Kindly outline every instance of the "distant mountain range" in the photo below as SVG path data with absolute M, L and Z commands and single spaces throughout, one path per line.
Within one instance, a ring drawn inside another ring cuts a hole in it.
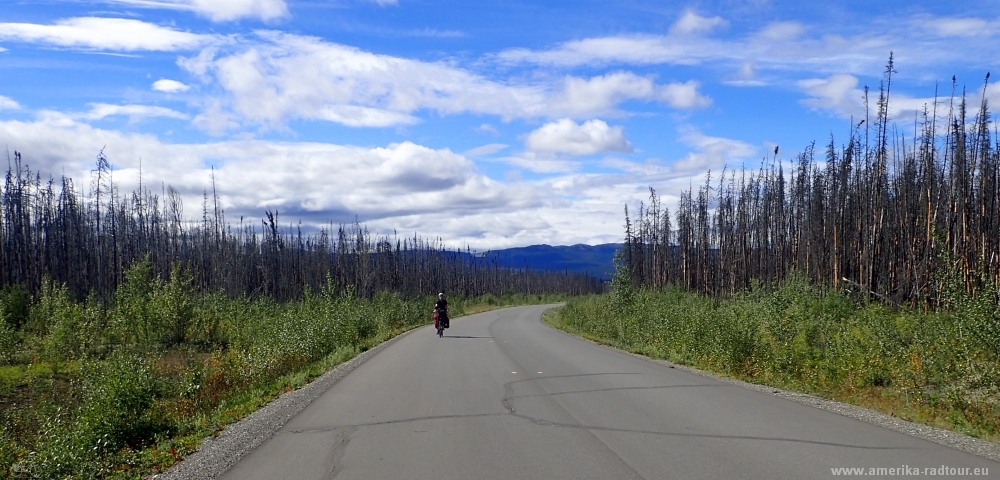
M 601 279 L 610 280 L 614 271 L 613 259 L 615 252 L 621 248 L 621 244 L 586 245 L 580 244 L 569 246 L 537 245 L 490 251 L 485 256 L 489 259 L 495 258 L 501 265 L 517 268 L 529 267 L 533 269 L 577 272 L 586 273 Z

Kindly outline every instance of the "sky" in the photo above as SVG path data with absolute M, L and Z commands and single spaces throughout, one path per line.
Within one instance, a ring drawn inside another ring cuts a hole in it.
M 375 233 L 440 239 L 450 247 L 483 250 L 538 244 L 558 245 L 616 243 L 624 238 L 624 207 L 636 208 L 653 187 L 669 208 L 685 189 L 704 183 L 707 174 L 754 168 L 774 157 L 788 162 L 810 144 L 846 143 L 853 122 L 865 117 L 864 87 L 877 93 L 891 52 L 894 59 L 890 112 L 902 135 L 912 132 L 918 114 L 951 96 L 953 75 L 959 91 L 1000 104 L 1000 89 L 983 81 L 1000 63 L 1000 0 L 954 1 L 791 1 L 765 0 L 673 1 L 189 0 L 0 0 L 0 138 L 10 160 L 16 150 L 31 169 L 56 178 L 68 176 L 86 196 L 99 152 L 108 156 L 119 191 L 176 189 L 183 195 L 185 216 L 200 219 L 205 192 L 215 191 L 229 221 L 264 219 L 265 211 L 279 211 L 279 223 L 311 229 L 358 220 Z

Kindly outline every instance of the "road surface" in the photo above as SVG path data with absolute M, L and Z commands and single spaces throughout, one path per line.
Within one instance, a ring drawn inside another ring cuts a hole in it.
M 1000 464 L 950 448 L 796 402 L 659 364 L 583 341 L 540 323 L 543 307 L 517 307 L 455 319 L 443 339 L 429 326 L 412 332 L 362 364 L 288 422 L 274 436 L 246 456 L 223 477 L 229 479 L 671 479 L 790 479 L 833 478 L 832 468 L 896 468 L 898 473 L 935 473 L 923 468 L 987 468 L 992 477 L 1000 476 Z

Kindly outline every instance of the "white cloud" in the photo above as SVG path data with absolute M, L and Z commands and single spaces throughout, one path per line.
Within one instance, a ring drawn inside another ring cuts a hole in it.
M 815 109 L 832 111 L 841 116 L 859 118 L 865 114 L 864 98 L 862 90 L 858 88 L 859 81 L 857 77 L 847 74 L 836 74 L 824 79 L 816 78 L 799 81 L 798 86 L 811 97 L 803 100 L 803 104 Z
M 398 0 L 370 0 L 377 4 L 381 6 L 393 5 L 397 5 L 398 4 Z
M 530 151 L 546 153 L 564 153 L 574 155 L 589 155 L 600 152 L 632 152 L 632 147 L 623 134 L 621 126 L 610 127 L 605 121 L 595 119 L 579 124 L 569 119 L 563 119 L 542 126 L 528 135 L 525 142 L 526 146 Z
M 742 141 L 721 137 L 709 136 L 692 129 L 683 129 L 681 133 L 680 140 L 684 143 L 695 148 L 694 152 L 689 153 L 683 157 L 670 163 L 670 170 L 673 174 L 700 175 L 709 170 L 718 170 L 725 167 L 733 167 L 734 163 L 750 160 L 759 150 L 755 147 Z
M 712 17 L 703 17 L 691 10 L 685 10 L 681 17 L 671 26 L 670 33 L 676 35 L 698 35 L 708 33 L 717 28 L 727 26 L 728 22 L 724 19 L 718 16 Z
M 965 37 L 992 36 L 1000 34 L 1000 22 L 993 20 L 987 20 L 979 18 L 959 17 L 945 17 L 941 18 L 927 17 L 924 17 L 914 20 L 919 26 L 930 29 L 933 33 L 943 37 Z
M 529 151 L 524 151 L 508 156 L 496 159 L 496 160 L 514 167 L 537 173 L 545 174 L 576 172 L 579 168 L 579 163 L 571 160 L 553 155 L 549 153 L 540 153 Z
M 535 83 L 495 81 L 449 64 L 413 60 L 376 54 L 310 37 L 259 31 L 260 43 L 243 46 L 235 52 L 222 54 L 212 46 L 195 56 L 179 60 L 179 66 L 209 84 L 217 84 L 222 90 L 217 104 L 204 106 L 205 110 L 195 122 L 218 133 L 235 124 L 262 125 L 278 128 L 291 119 L 324 120 L 357 127 L 385 127 L 418 123 L 420 111 L 433 111 L 443 115 L 469 113 L 499 116 L 502 120 L 562 117 L 582 118 L 618 113 L 619 104 L 630 100 L 657 101 L 678 108 L 697 108 L 708 104 L 709 100 L 697 92 L 698 84 L 694 82 L 659 85 L 650 78 L 622 72 L 588 78 L 567 77 L 555 82 L 543 79 Z
M 182 119 L 187 119 L 188 115 L 164 107 L 141 105 L 116 105 L 100 103 L 90 103 L 91 110 L 84 114 L 80 115 L 81 118 L 89 120 L 99 120 L 111 116 L 128 116 L 132 122 L 143 118 L 156 117 L 160 117 Z
M 697 91 L 700 85 L 697 81 L 689 81 L 685 83 L 674 83 L 663 86 L 660 90 L 658 97 L 669 105 L 675 108 L 686 109 L 700 108 L 705 107 L 711 104 L 711 99 L 702 95 Z
M 463 155 L 471 158 L 491 155 L 507 148 L 509 145 L 497 143 L 491 143 L 474 148 L 464 152 Z
M 0 40 L 19 41 L 44 44 L 60 47 L 120 51 L 173 51 L 194 49 L 220 40 L 217 36 L 195 34 L 136 20 L 119 18 L 79 17 L 59 20 L 54 25 L 46 25 L 23 23 L 0 23 Z
M 768 42 L 783 42 L 794 41 L 800 37 L 806 30 L 805 26 L 798 22 L 788 21 L 772 22 L 753 34 L 754 38 Z
M 419 123 L 419 119 L 414 116 L 390 110 L 352 105 L 329 105 L 316 110 L 315 118 L 329 121 L 353 127 L 385 127 L 399 125 L 407 125 Z
M 0 110 L 13 110 L 20 109 L 19 103 L 8 97 L 0 95 Z
M 112 0 L 116 2 L 139 7 L 175 9 L 191 11 L 217 22 L 237 20 L 243 18 L 256 18 L 262 20 L 272 20 L 288 16 L 287 6 L 284 0 Z
M 616 113 L 618 104 L 628 100 L 661 101 L 675 108 L 691 109 L 705 106 L 711 103 L 710 99 L 701 95 L 697 91 L 699 84 L 693 81 L 663 85 L 657 85 L 651 78 L 639 76 L 629 72 L 616 72 L 587 79 L 572 77 L 566 77 L 563 92 L 557 96 L 553 104 L 552 112 L 556 115 L 560 113 L 576 117 L 580 117 Z
M 191 88 L 187 85 L 178 81 L 169 79 L 160 79 L 152 84 L 152 89 L 158 91 L 169 93 L 175 93 L 188 91 Z
M 416 123 L 414 112 L 425 109 L 447 114 L 470 112 L 497 115 L 505 119 L 542 115 L 544 111 L 544 88 L 501 84 L 452 66 L 374 54 L 351 47 L 328 43 L 318 39 L 274 32 L 258 32 L 264 43 L 250 46 L 241 51 L 216 58 L 214 50 L 183 60 L 178 63 L 192 74 L 214 78 L 227 95 L 225 106 L 250 123 L 276 125 L 293 118 L 326 120 L 353 126 L 384 126 Z
M 666 63 L 689 64 L 697 63 L 702 56 L 684 42 L 672 42 L 669 36 L 649 36 L 637 35 L 630 36 L 591 38 L 563 43 L 554 49 L 538 51 L 520 48 L 504 50 L 495 56 L 500 63 L 516 64 L 525 63 L 571 67 L 575 66 L 614 63 L 622 63 L 638 65 L 648 65 Z
M 722 82 L 728 85 L 750 87 L 767 85 L 767 83 L 757 77 L 756 71 L 753 62 L 749 61 L 743 61 L 740 65 L 734 78 Z
M 852 118 L 856 120 L 866 116 L 864 88 L 859 88 L 859 79 L 849 74 L 836 74 L 826 78 L 816 78 L 799 81 L 798 86 L 810 97 L 800 101 L 801 103 L 814 109 L 829 112 L 844 118 Z M 889 113 L 891 117 L 912 119 L 912 115 L 921 114 L 926 106 L 929 111 L 933 109 L 935 98 L 915 98 L 897 93 L 891 93 L 889 100 Z M 878 90 L 869 91 L 868 107 L 870 115 L 877 115 Z M 937 102 L 945 103 L 946 99 L 941 98 Z

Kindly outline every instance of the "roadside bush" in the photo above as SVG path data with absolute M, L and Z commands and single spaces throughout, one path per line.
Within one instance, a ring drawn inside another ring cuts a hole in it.
M 125 281 L 119 285 L 114 296 L 114 331 L 120 343 L 124 345 L 131 345 L 138 348 L 154 345 L 159 335 L 157 323 L 154 318 L 154 312 L 152 299 L 153 293 L 160 285 L 161 281 L 154 276 L 152 265 L 147 258 L 130 266 L 125 273 Z
M 2 316 L 4 321 L 11 329 L 16 331 L 21 329 L 28 321 L 30 310 L 30 294 L 21 284 L 9 284 L 0 289 L 0 316 Z
M 134 355 L 116 354 L 107 360 L 88 364 L 83 373 L 83 405 L 72 409 L 58 408 L 54 414 L 45 417 L 32 451 L 12 466 L 11 471 L 28 478 L 104 478 L 123 466 L 136 464 L 135 450 L 151 443 L 157 435 L 169 430 L 169 426 L 155 414 L 154 404 L 158 390 L 150 361 Z
M 30 349 L 44 361 L 59 362 L 81 358 L 93 347 L 100 342 L 100 330 L 97 326 L 103 314 L 98 307 L 90 303 L 77 303 L 70 298 L 65 287 L 45 281 L 37 303 L 30 308 L 28 330 L 33 334 Z
M 85 401 L 76 419 L 73 436 L 77 444 L 100 455 L 105 455 L 125 447 L 137 448 L 152 439 L 154 435 L 165 428 L 151 415 L 151 408 L 157 395 L 157 386 L 153 372 L 152 361 L 129 354 L 115 354 L 106 361 L 95 364 L 85 374 L 86 382 Z
M 132 265 L 125 273 L 125 281 L 120 285 L 115 294 L 115 308 L 114 312 L 117 335 L 122 343 L 145 349 L 160 349 L 184 342 L 189 328 L 193 322 L 195 310 L 194 293 L 191 287 L 192 276 L 177 263 L 172 266 L 169 281 L 164 281 L 155 275 L 152 265 L 147 258 Z

